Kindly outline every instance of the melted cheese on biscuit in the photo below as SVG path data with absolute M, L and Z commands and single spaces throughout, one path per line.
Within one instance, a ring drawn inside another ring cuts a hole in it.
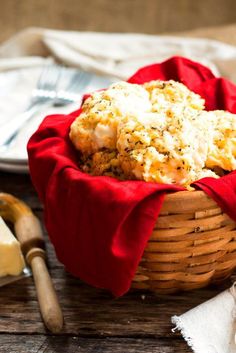
M 136 114 L 137 111 L 142 112 L 150 111 L 151 105 L 148 92 L 141 86 L 124 82 L 120 82 L 112 85 L 108 90 L 93 93 L 84 103 L 82 107 L 82 112 L 72 125 L 70 133 L 70 137 L 78 150 L 87 155 L 98 151 L 99 149 L 104 148 L 112 149 L 116 148 L 116 137 L 117 127 L 119 123 L 123 118 L 132 114 Z
M 139 85 L 122 82 L 112 85 L 105 91 L 95 92 L 84 102 L 80 116 L 73 122 L 70 132 L 70 137 L 76 148 L 83 153 L 82 166 L 83 170 L 94 175 L 106 175 L 113 176 L 123 179 L 137 179 L 151 182 L 176 183 L 188 187 L 194 181 L 206 176 L 219 177 L 212 168 L 219 167 L 225 170 L 231 170 L 236 169 L 236 115 L 222 111 L 208 112 L 204 110 L 204 100 L 181 83 L 173 81 L 162 81 L 158 80 Z
M 236 115 L 228 112 L 217 110 L 219 111 L 207 112 L 208 118 L 212 121 L 211 128 L 207 134 L 210 135 L 209 142 L 209 149 L 206 162 L 206 167 L 209 168 L 219 167 L 227 171 L 231 171 L 236 169 Z
M 131 117 L 119 125 L 118 133 L 117 146 L 121 166 L 127 178 L 135 178 L 151 182 L 172 183 L 176 183 L 184 185 L 190 184 L 202 170 L 205 165 L 208 148 L 207 131 L 207 124 L 203 123 L 201 115 L 197 119 L 193 119 L 189 116 L 185 117 L 184 114 L 180 119 L 178 116 L 166 117 L 163 123 L 163 115 L 156 113 L 154 119 L 152 118 L 150 123 L 148 113 L 146 116 L 147 121 L 141 121 L 135 117 Z

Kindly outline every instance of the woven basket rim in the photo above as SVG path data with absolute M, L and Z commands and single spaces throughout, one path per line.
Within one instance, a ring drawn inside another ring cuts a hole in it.
M 161 210 L 162 213 L 168 212 L 175 213 L 190 212 L 198 210 L 202 210 L 211 208 L 215 207 L 219 207 L 213 199 L 208 196 L 205 192 L 198 190 L 191 191 L 180 191 L 172 193 L 166 194 Z
M 209 197 L 204 191 L 200 190 L 182 190 L 184 191 L 171 192 L 166 195 L 166 198 L 172 198 L 170 199 L 181 198 L 186 198 L 193 197 L 199 199 L 197 198 L 202 198 L 204 197 L 209 198 Z

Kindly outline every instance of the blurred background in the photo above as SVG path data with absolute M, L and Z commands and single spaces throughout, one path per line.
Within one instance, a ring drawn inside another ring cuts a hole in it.
M 116 1 L 108 0 L 5 0 L 0 0 L 1 7 L 0 18 L 0 43 L 18 31 L 29 26 L 33 26 L 60 29 L 90 31 L 117 32 L 134 32 L 155 34 L 162 33 L 189 31 L 204 27 L 212 27 L 236 23 L 236 0 L 199 0 L 195 1 L 189 0 L 119 0 Z M 223 34 L 224 42 L 236 43 L 236 31 L 232 30 L 227 36 Z M 214 29 L 208 31 L 208 37 L 221 39 L 221 33 L 216 28 L 217 34 Z M 192 31 L 191 35 L 201 36 L 201 31 Z M 204 34 L 206 37 L 206 30 Z

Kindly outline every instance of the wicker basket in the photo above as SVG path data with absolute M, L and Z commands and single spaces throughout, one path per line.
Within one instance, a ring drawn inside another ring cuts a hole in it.
M 148 289 L 161 293 L 172 293 L 181 290 L 190 290 L 203 287 L 207 285 L 211 282 L 219 282 L 230 276 L 236 266 L 236 223 L 225 214 L 217 204 L 202 191 L 184 191 L 167 195 L 151 237 L 145 250 L 137 272 L 133 282 L 133 287 L 141 289 Z

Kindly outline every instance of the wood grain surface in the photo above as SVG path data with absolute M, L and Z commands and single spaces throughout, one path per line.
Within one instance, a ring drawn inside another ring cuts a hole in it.
M 23 336 L 1 335 L 1 341 L 0 352 L 3 353 L 9 352 L 14 353 L 61 353 L 115 353 L 113 352 L 122 353 L 142 353 L 146 352 L 155 353 L 188 353 L 189 351 L 188 347 L 181 340 L 155 339 L 148 339 L 113 338 L 102 339 L 92 338 L 66 337 L 47 337 L 40 335 Z
M 171 333 L 172 326 L 170 319 L 172 315 L 182 313 L 212 297 L 230 285 L 230 280 L 220 287 L 214 287 L 176 295 L 155 295 L 150 292 L 132 290 L 123 297 L 115 299 L 106 291 L 91 287 L 66 272 L 63 267 L 57 260 L 52 246 L 45 233 L 49 269 L 61 303 L 65 320 L 65 324 L 62 332 L 54 337 L 44 327 L 39 313 L 35 290 L 32 277 L 26 278 L 4 287 L 0 288 L 0 353 L 52 353 L 56 352 L 107 353 L 115 351 L 125 353 L 171 353 L 192 352 L 178 333 Z M 43 217 L 42 206 L 39 201 L 28 176 L 9 174 L 0 172 L 1 191 L 9 192 L 22 199 L 30 205 L 42 222 Z

